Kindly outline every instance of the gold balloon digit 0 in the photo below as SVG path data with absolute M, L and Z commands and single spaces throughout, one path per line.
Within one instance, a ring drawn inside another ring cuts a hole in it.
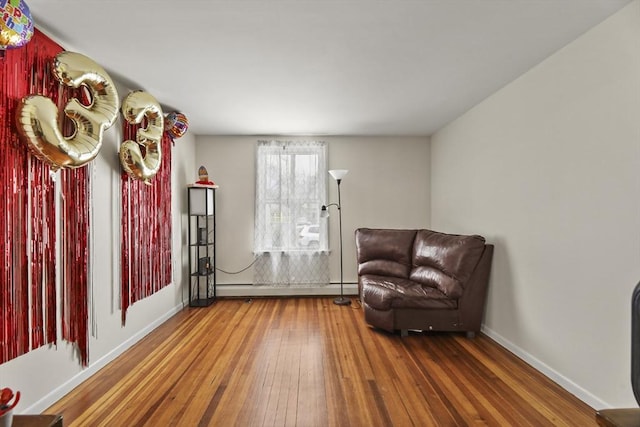
M 91 59 L 78 53 L 64 51 L 54 58 L 53 73 L 57 80 L 65 85 L 76 88 L 83 86 L 88 89 L 90 96 L 90 105 L 86 106 L 75 98 L 71 99 L 64 108 L 65 115 L 70 118 L 75 127 L 73 134 L 65 138 L 60 127 L 59 110 L 51 99 L 40 95 L 29 95 L 20 101 L 17 111 L 17 125 L 19 131 L 27 141 L 29 148 L 36 157 L 50 164 L 53 170 L 60 168 L 77 168 L 85 165 L 96 157 L 101 147 L 104 130 L 113 125 L 117 117 L 119 108 L 119 98 L 113 82 L 104 69 Z
M 150 180 L 159 170 L 162 158 L 161 147 L 161 139 L 164 127 L 164 119 L 162 110 L 157 100 L 147 92 L 141 91 L 133 91 L 127 95 L 122 104 L 122 114 L 129 124 L 140 124 L 146 116 L 147 122 L 147 127 L 137 129 L 136 141 L 128 140 L 122 143 L 119 152 L 120 161 L 123 168 L 131 177 L 142 181 L 146 184 L 150 184 Z M 140 147 L 144 147 L 144 154 Z

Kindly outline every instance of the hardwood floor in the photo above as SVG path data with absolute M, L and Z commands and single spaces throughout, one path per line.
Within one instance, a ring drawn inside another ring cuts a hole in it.
M 281 298 L 277 299 L 224 299 L 207 308 L 184 309 L 46 411 L 63 414 L 65 426 L 455 426 L 477 425 L 498 426 L 595 426 L 595 411 L 482 334 L 470 340 L 462 334 L 411 333 L 404 339 L 366 326 L 360 306 L 342 307 L 334 305 L 331 298 Z

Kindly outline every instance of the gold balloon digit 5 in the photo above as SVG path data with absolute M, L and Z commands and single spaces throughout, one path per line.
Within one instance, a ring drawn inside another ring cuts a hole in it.
M 70 52 L 61 52 L 54 58 L 53 73 L 57 80 L 70 87 L 78 88 L 82 86 L 88 89 L 90 96 L 90 103 L 87 107 L 75 98 L 71 99 L 64 108 L 65 115 L 70 118 L 75 126 L 73 134 L 65 138 L 60 128 L 59 111 L 51 99 L 40 95 L 30 95 L 20 101 L 17 111 L 17 125 L 19 131 L 26 139 L 29 147 L 36 157 L 50 164 L 53 170 L 60 168 L 77 168 L 85 165 L 96 157 L 101 147 L 104 130 L 113 125 L 118 115 L 119 103 L 118 94 L 110 77 L 103 68 L 91 59 L 78 53 Z
M 119 152 L 120 161 L 123 168 L 133 178 L 141 180 L 146 184 L 150 184 L 150 180 L 159 170 L 162 158 L 161 147 L 161 141 L 164 125 L 164 119 L 162 110 L 157 100 L 147 92 L 141 91 L 133 91 L 127 95 L 122 104 L 122 113 L 126 121 L 132 124 L 140 124 L 146 116 L 147 122 L 147 127 L 137 129 L 136 141 L 128 140 L 122 143 Z M 145 148 L 143 153 L 140 146 Z

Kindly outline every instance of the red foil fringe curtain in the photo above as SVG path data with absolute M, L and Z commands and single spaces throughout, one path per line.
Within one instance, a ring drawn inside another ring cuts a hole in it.
M 171 168 L 172 160 L 171 151 L 173 140 L 165 133 L 161 140 L 162 158 L 160 170 L 151 181 L 151 185 L 146 185 L 141 181 L 130 177 L 126 172 L 122 171 L 121 186 L 122 201 L 121 206 L 122 215 L 121 234 L 121 297 L 122 325 L 126 323 L 127 308 L 134 303 L 151 295 L 171 283 L 172 279 L 172 229 L 171 206 Z M 123 140 L 135 140 L 138 127 L 124 122 L 123 129 Z
M 0 203 L 3 207 L 0 217 L 0 255 L 3 259 L 0 263 L 0 364 L 17 357 L 43 345 L 56 342 L 56 247 L 55 186 L 49 166 L 39 161 L 29 153 L 26 143 L 19 137 L 15 123 L 16 109 L 22 97 L 32 94 L 40 94 L 48 97 L 62 107 L 73 94 L 61 86 L 51 73 L 52 61 L 56 54 L 62 51 L 61 47 L 36 29 L 30 42 L 22 48 L 4 51 L 0 59 Z M 77 231 L 76 237 L 61 234 L 63 253 L 69 246 L 77 247 L 79 242 L 87 239 L 89 228 L 87 223 L 78 224 L 77 216 L 88 215 L 88 179 L 86 172 L 62 171 L 63 182 L 68 173 L 75 185 L 87 191 L 81 194 L 76 189 L 75 199 L 65 196 L 72 204 L 68 211 L 62 213 L 62 229 L 68 229 L 73 225 Z M 66 298 L 63 304 L 63 324 L 77 331 L 87 326 L 87 302 L 83 300 L 87 294 L 86 287 L 82 290 L 73 288 L 74 298 Z M 69 281 L 78 289 L 87 283 L 86 269 L 76 268 L 66 276 L 64 283 Z M 87 350 L 86 333 L 68 334 L 63 331 L 63 337 L 77 343 L 85 365 Z
M 21 98 L 32 93 L 40 93 L 57 101 L 59 90 L 58 83 L 50 75 L 51 59 L 63 49 L 36 30 L 30 43 L 19 49 L 7 50 L 0 60 L 0 202 L 3 206 L 0 222 L 0 254 L 4 258 L 0 264 L 0 364 L 10 360 L 47 343 L 56 343 L 55 254 L 55 217 L 54 186 L 51 179 L 48 166 L 43 165 L 29 154 L 26 144 L 20 139 L 15 126 L 16 108 Z

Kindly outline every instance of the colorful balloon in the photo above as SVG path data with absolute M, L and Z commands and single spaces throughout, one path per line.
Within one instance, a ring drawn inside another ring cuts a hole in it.
M 15 48 L 20 47 L 29 42 L 33 35 L 34 31 L 34 25 L 29 8 L 24 0 L 0 0 L 0 49 Z
M 167 115 L 165 121 L 165 131 L 167 131 L 172 138 L 180 138 L 185 134 L 188 129 L 188 125 L 189 125 L 187 117 L 183 113 L 177 112 L 172 112 Z

